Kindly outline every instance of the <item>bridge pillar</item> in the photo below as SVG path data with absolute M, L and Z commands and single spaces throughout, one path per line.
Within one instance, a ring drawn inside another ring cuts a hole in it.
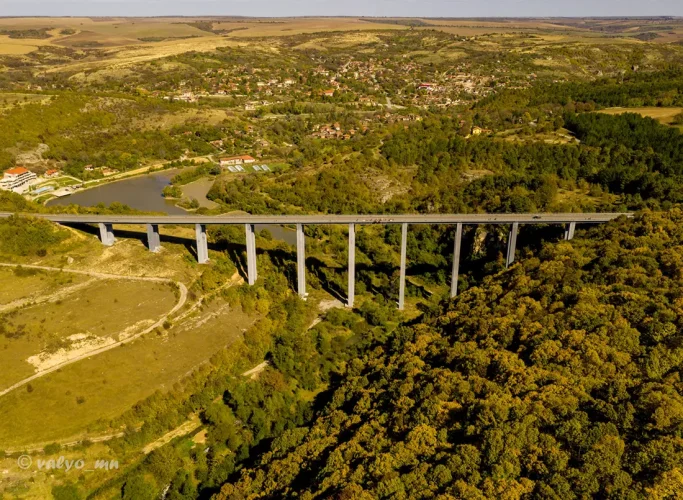
M 296 224 L 297 232 L 297 261 L 298 293 L 301 298 L 306 298 L 305 267 L 305 237 L 303 229 L 303 224 Z
M 208 243 L 206 231 L 206 225 L 202 224 L 196 224 L 197 255 L 199 264 L 204 264 L 209 261 L 208 252 Z
M 400 275 L 399 292 L 398 309 L 403 311 L 405 300 L 405 289 L 406 267 L 407 234 L 408 224 L 406 223 L 402 223 L 401 251 Z
M 515 222 L 512 226 L 509 236 L 508 243 L 508 250 L 507 254 L 506 267 L 508 267 L 514 263 L 515 257 L 516 246 L 517 238 L 519 223 Z
M 451 299 L 457 296 L 458 287 L 459 265 L 461 246 L 462 232 L 463 228 L 461 223 L 456 224 L 456 232 L 454 244 L 454 249 L 452 269 L 451 291 L 450 293 Z
M 568 225 L 565 232 L 565 240 L 572 240 L 574 236 L 576 224 L 575 222 L 572 222 L 568 224 Z
M 100 234 L 100 238 L 103 245 L 108 246 L 112 246 L 115 242 L 115 238 L 113 230 L 113 225 L 108 223 L 99 223 Z
M 147 224 L 147 229 L 148 247 L 151 252 L 155 252 L 159 251 L 161 247 L 160 240 L 159 226 L 156 224 Z
M 255 228 L 253 224 L 245 224 L 246 234 L 247 258 L 247 264 L 248 284 L 253 286 L 257 278 L 256 256 L 255 237 Z
M 348 278 L 347 307 L 353 308 L 355 295 L 355 224 L 349 224 L 348 251 Z

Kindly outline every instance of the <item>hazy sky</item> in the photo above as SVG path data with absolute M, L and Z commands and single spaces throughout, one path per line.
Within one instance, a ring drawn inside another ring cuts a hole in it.
M 0 0 L 0 16 L 36 15 L 41 16 L 111 16 L 212 15 L 275 16 L 333 15 L 368 16 L 427 16 L 440 17 L 511 16 L 639 16 L 669 15 L 683 16 L 683 0 Z

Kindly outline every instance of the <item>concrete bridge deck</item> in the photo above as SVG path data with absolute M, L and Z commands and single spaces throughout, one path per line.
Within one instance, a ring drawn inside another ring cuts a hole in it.
M 509 224 L 513 223 L 526 224 L 558 224 L 574 222 L 584 224 L 607 222 L 624 215 L 632 214 L 614 213 L 531 213 L 527 214 L 413 214 L 391 215 L 244 215 L 203 216 L 191 215 L 169 216 L 129 215 L 91 215 L 69 214 L 19 214 L 48 220 L 59 223 L 98 223 L 121 224 L 202 224 L 206 225 L 245 224 L 371 224 L 457 224 Z M 10 217 L 12 213 L 0 212 L 0 217 Z
M 510 225 L 506 263 L 507 267 L 514 262 L 519 225 L 542 224 L 556 224 L 565 225 L 565 240 L 572 240 L 577 224 L 596 224 L 605 223 L 622 216 L 631 217 L 633 214 L 617 213 L 530 213 L 526 214 L 417 214 L 383 215 L 245 215 L 203 216 L 192 215 L 172 216 L 123 215 L 40 214 L 18 214 L 66 224 L 81 223 L 99 225 L 101 241 L 105 245 L 115 244 L 113 224 L 143 224 L 147 226 L 148 244 L 149 250 L 155 252 L 161 248 L 159 225 L 196 225 L 197 257 L 200 265 L 209 261 L 206 225 L 244 225 L 246 233 L 247 267 L 248 284 L 253 285 L 257 279 L 257 263 L 255 224 L 295 225 L 297 232 L 297 291 L 301 297 L 306 298 L 305 240 L 304 225 L 348 224 L 349 241 L 348 254 L 348 294 L 347 305 L 353 308 L 355 284 L 355 233 L 357 225 L 382 224 L 400 224 L 402 228 L 400 255 L 399 309 L 403 309 L 405 294 L 406 257 L 408 226 L 419 224 L 440 224 L 455 225 L 455 232 L 451 281 L 451 298 L 457 295 L 460 256 L 463 225 L 480 225 L 485 224 Z M 0 218 L 11 217 L 12 213 L 0 212 Z

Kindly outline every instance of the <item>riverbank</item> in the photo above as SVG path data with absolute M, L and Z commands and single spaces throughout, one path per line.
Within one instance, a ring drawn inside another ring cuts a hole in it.
M 95 179 L 87 181 L 83 181 L 70 176 L 64 176 L 71 178 L 80 182 L 82 187 L 78 188 L 67 194 L 60 196 L 56 196 L 54 192 L 47 195 L 46 199 L 42 200 L 42 204 L 46 206 L 53 200 L 72 196 L 79 193 L 106 185 L 128 180 L 145 175 L 150 175 L 171 170 L 177 171 L 181 171 L 187 168 L 194 167 L 198 165 L 176 166 L 171 166 L 172 161 L 148 166 L 125 172 L 100 179 Z M 190 159 L 190 161 L 194 161 L 200 164 L 206 163 L 211 161 L 212 155 L 207 155 Z M 40 197 L 33 200 L 39 201 Z

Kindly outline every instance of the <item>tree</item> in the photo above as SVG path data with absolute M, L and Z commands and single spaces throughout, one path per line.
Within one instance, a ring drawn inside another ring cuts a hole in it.
M 122 489 L 122 500 L 153 500 L 157 497 L 156 492 L 156 488 L 150 483 L 140 474 L 135 474 L 128 479 L 127 479 Z

